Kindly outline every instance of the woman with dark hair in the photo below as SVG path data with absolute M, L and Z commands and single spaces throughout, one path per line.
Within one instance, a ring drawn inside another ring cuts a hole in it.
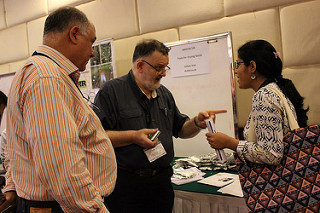
M 291 80 L 283 78 L 282 73 L 282 62 L 280 58 L 280 54 L 275 49 L 269 42 L 262 40 L 255 40 L 246 43 L 238 49 L 238 60 L 234 63 L 235 73 L 238 78 L 239 88 L 244 89 L 252 88 L 255 92 L 252 101 L 251 111 L 248 120 L 244 129 L 244 136 L 245 140 L 242 141 L 228 136 L 222 133 L 206 133 L 207 139 L 211 147 L 217 149 L 229 148 L 237 152 L 238 156 L 243 160 L 264 164 L 276 165 L 280 163 L 283 157 L 284 144 L 283 143 L 283 136 L 290 131 L 288 116 L 285 110 L 284 105 L 278 93 L 274 91 L 273 87 L 280 93 L 282 93 L 287 101 L 292 112 L 300 127 L 306 127 L 308 118 L 306 114 L 308 110 L 303 108 L 303 98 L 296 89 Z M 249 137 L 250 131 L 254 137 Z

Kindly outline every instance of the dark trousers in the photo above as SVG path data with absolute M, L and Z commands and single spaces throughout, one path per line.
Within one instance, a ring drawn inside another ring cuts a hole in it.
M 118 168 L 118 173 L 117 180 L 114 192 L 110 196 L 105 198 L 105 203 L 111 213 L 171 213 L 172 211 L 174 199 L 174 193 L 171 182 L 172 168 L 168 167 L 155 176 L 141 176 L 137 175 L 125 170 Z

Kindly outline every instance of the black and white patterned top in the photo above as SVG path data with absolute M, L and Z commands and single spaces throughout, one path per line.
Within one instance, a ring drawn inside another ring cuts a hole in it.
M 274 87 L 281 91 L 274 81 L 259 89 L 253 96 L 251 110 L 248 120 L 244 129 L 244 135 L 245 141 L 240 141 L 237 148 L 237 154 L 243 159 L 256 163 L 275 165 L 279 164 L 281 162 L 283 155 L 283 137 L 290 129 L 287 114 L 286 116 L 284 105 L 278 95 L 266 87 Z M 257 138 L 257 142 L 253 142 L 247 141 L 249 132 L 250 122 L 254 122 L 254 131 Z M 290 100 L 286 98 L 291 109 L 296 119 L 296 113 L 293 105 Z

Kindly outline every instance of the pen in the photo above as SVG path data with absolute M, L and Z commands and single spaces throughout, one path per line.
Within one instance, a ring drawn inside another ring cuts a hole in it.
M 213 118 L 210 118 L 205 120 L 207 127 L 208 131 L 211 133 L 216 133 L 216 132 L 213 120 L 211 119 Z M 215 149 L 217 156 L 218 160 L 221 161 L 225 161 L 227 160 L 225 154 L 224 150 Z
M 164 111 L 165 111 L 165 115 L 166 117 L 168 113 L 167 112 L 167 108 L 165 106 Z

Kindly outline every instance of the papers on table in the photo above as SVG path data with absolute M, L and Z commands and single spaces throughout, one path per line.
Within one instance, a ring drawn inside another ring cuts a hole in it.
M 243 197 L 243 194 L 239 178 L 238 180 L 236 180 L 232 183 L 228 185 L 227 185 L 224 187 L 219 189 L 218 192 L 220 192 L 224 194 L 228 194 L 240 197 Z
M 205 173 L 195 167 L 190 167 L 192 168 L 184 169 L 182 168 L 174 169 L 174 173 L 172 177 L 171 178 L 171 182 L 177 185 L 180 185 L 196 181 L 203 179 L 203 177 L 205 174 Z
M 201 183 L 206 184 L 218 187 L 222 187 L 231 183 L 235 181 L 234 180 L 238 178 L 238 175 L 231 174 L 227 173 L 220 173 L 213 175 L 206 178 L 200 181 L 197 182 Z
M 198 181 L 198 183 L 200 183 L 210 185 L 217 187 L 224 187 L 220 189 L 217 191 L 220 192 L 224 194 L 229 194 L 240 197 L 243 197 L 243 195 L 239 179 L 239 177 L 237 174 L 223 173 L 220 173 L 213 175 L 202 180 Z
M 187 168 L 189 169 L 184 169 L 181 167 L 178 168 L 174 168 L 174 173 L 172 177 L 171 178 L 171 182 L 177 185 L 180 185 L 192 182 L 198 181 L 198 183 L 206 184 L 209 185 L 217 187 L 223 187 L 218 190 L 218 192 L 225 194 L 229 194 L 234 196 L 243 197 L 243 194 L 242 189 L 240 183 L 239 176 L 236 174 L 226 173 L 222 172 L 205 178 L 202 177 L 206 174 L 205 173 L 195 167 Z
M 233 171 L 237 171 L 235 160 L 233 153 L 225 153 L 227 158 L 227 162 L 222 162 L 217 159 L 217 155 L 214 153 L 210 153 L 210 154 L 203 156 L 192 156 L 185 158 L 179 158 L 175 160 L 175 164 L 172 168 L 177 168 L 181 167 L 183 168 L 196 167 L 202 171 L 206 170 L 211 171 L 221 170 L 228 171 L 226 170 Z

